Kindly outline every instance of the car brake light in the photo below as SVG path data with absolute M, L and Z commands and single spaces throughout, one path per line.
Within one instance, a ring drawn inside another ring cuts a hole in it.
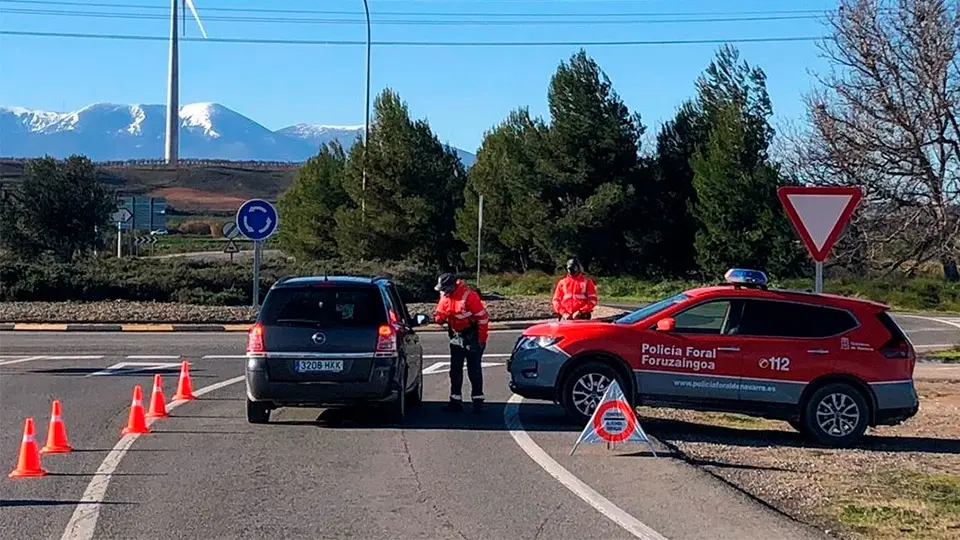
M 397 349 L 397 340 L 396 333 L 392 326 L 388 325 L 380 325 L 378 332 L 377 353 L 396 353 Z
M 264 338 L 263 334 L 264 330 L 262 323 L 256 323 L 250 328 L 248 332 L 247 353 L 261 353 L 265 352 Z
M 909 344 L 906 340 L 895 338 L 889 341 L 880 348 L 880 352 L 887 358 L 896 359 L 907 359 L 912 357 L 912 352 Z

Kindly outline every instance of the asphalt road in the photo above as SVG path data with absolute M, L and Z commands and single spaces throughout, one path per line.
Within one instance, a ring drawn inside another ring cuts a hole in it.
M 256 426 L 245 423 L 243 382 L 225 385 L 171 411 L 173 417 L 154 424 L 154 432 L 137 438 L 118 462 L 111 451 L 121 438 L 133 385 L 140 384 L 148 397 L 154 372 L 103 370 L 122 362 L 170 363 L 163 380 L 167 399 L 173 394 L 179 359 L 190 360 L 194 390 L 242 376 L 243 334 L 39 334 L 0 333 L 0 457 L 2 466 L 13 469 L 25 416 L 33 416 L 42 445 L 52 398 L 60 399 L 73 454 L 43 456 L 46 478 L 13 480 L 0 477 L 0 528 L 3 538 L 231 539 L 250 538 L 452 538 L 456 539 L 549 538 L 637 538 L 611 518 L 619 510 L 670 540 L 758 537 L 785 539 L 819 538 L 818 532 L 777 514 L 708 475 L 670 456 L 666 448 L 657 443 L 658 457 L 651 457 L 643 446 L 581 446 L 574 457 L 568 455 L 578 432 L 567 425 L 558 406 L 525 400 L 518 406 L 522 431 L 508 431 L 504 410 L 510 397 L 503 363 L 518 332 L 492 333 L 484 372 L 489 408 L 483 415 L 448 415 L 439 410 L 448 393 L 446 370 L 429 365 L 444 361 L 445 346 L 442 334 L 424 334 L 427 372 L 426 406 L 412 415 L 402 430 L 381 424 L 375 410 L 286 409 L 274 412 L 271 425 Z M 899 318 L 919 349 L 960 342 L 959 321 Z M 93 483 L 101 487 L 108 482 L 102 504 L 80 500 Z M 64 531 L 77 509 L 84 517 L 68 536 Z M 117 465 L 112 475 L 99 474 L 105 459 Z M 543 466 L 537 447 L 555 464 Z

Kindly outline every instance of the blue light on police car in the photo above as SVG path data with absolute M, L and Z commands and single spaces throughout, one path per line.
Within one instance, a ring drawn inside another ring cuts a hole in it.
M 732 284 L 766 286 L 768 283 L 768 279 L 765 273 L 759 270 L 739 269 L 734 268 L 727 271 L 724 277 L 725 281 Z

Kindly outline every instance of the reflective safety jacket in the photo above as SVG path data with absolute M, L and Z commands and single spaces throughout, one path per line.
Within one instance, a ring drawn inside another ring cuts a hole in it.
M 477 330 L 480 344 L 486 344 L 489 330 L 489 317 L 484 305 L 481 300 L 479 294 L 468 287 L 459 279 L 455 290 L 448 295 L 442 294 L 436 308 L 435 320 L 438 324 L 447 323 L 453 332 L 460 333 L 475 325 Z
M 592 313 L 598 302 L 595 282 L 582 274 L 576 277 L 568 275 L 558 282 L 553 295 L 552 304 L 554 311 L 559 315 L 571 315 L 575 312 Z

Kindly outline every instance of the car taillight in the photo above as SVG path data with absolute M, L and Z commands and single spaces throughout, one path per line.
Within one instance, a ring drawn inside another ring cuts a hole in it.
M 247 353 L 261 353 L 265 352 L 264 337 L 264 329 L 262 324 L 257 323 L 251 327 L 248 332 Z
M 896 359 L 908 359 L 912 357 L 912 351 L 909 342 L 902 339 L 894 338 L 889 341 L 880 348 L 880 352 L 887 358 Z
M 396 333 L 393 327 L 389 325 L 383 325 L 379 327 L 378 332 L 377 353 L 397 353 L 397 338 Z

